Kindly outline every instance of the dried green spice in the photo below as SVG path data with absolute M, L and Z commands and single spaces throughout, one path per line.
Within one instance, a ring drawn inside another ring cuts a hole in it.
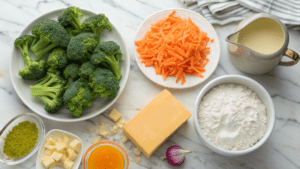
M 3 151 L 8 157 L 13 159 L 18 158 L 19 158 L 26 155 L 33 149 L 37 142 L 38 136 L 38 128 L 37 128 L 35 123 L 27 121 L 24 121 L 13 127 L 11 131 L 9 132 L 4 140 L 5 140 Z

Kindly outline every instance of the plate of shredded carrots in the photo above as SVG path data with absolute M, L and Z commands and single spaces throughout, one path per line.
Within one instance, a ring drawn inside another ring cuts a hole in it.
M 135 57 L 139 67 L 146 77 L 158 84 L 170 88 L 187 88 L 195 86 L 203 82 L 210 77 L 215 70 L 218 64 L 220 56 L 220 47 L 218 37 L 212 25 L 203 17 L 195 12 L 184 9 L 167 9 L 153 14 L 142 23 L 137 32 L 135 39 Z

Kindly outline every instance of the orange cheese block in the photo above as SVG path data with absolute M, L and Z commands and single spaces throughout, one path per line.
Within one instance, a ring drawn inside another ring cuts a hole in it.
M 154 99 L 123 127 L 123 133 L 137 146 L 141 148 L 146 157 L 150 157 L 168 137 L 174 133 L 192 114 L 178 101 L 175 98 L 168 90 L 164 90 Z

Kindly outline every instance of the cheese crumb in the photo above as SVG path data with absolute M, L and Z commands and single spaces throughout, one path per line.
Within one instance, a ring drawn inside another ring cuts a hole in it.
M 89 132 L 94 132 L 96 129 L 93 127 L 88 126 L 84 128 Z
M 128 141 L 128 137 L 124 136 L 121 136 L 121 139 L 124 144 L 126 141 Z
M 79 152 L 81 147 L 81 142 L 79 140 L 75 139 L 68 145 L 77 152 Z
M 114 134 L 118 133 L 118 128 L 119 130 L 118 126 L 114 125 L 111 129 L 111 133 Z
M 137 147 L 135 148 L 134 149 L 134 154 L 136 155 L 140 155 L 141 153 L 141 149 Z
M 50 168 L 55 165 L 55 160 L 50 156 L 46 156 L 44 157 L 43 157 L 41 161 L 43 164 L 47 169 Z
M 119 122 L 118 120 L 118 123 L 124 126 L 127 122 L 123 119 L 122 118 Z
M 109 113 L 108 117 L 114 121 L 115 122 L 117 122 L 122 116 L 115 108 Z
M 93 143 L 94 144 L 101 141 L 101 136 L 96 136 L 95 138 L 94 136 Z
M 100 121 L 99 131 L 98 132 L 101 136 L 106 137 L 107 137 L 109 133 L 106 131 L 105 124 L 101 122 Z
M 136 157 L 135 160 L 136 163 L 140 163 L 141 159 L 141 157 Z

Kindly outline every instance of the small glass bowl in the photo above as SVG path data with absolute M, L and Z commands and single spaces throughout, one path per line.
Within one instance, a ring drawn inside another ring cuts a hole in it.
M 108 145 L 113 147 L 117 149 L 122 153 L 124 160 L 124 169 L 128 169 L 129 165 L 129 159 L 127 154 L 123 147 L 116 143 L 111 141 L 101 141 L 99 142 L 98 142 L 89 147 L 84 156 L 83 163 L 83 169 L 87 169 L 88 165 L 88 160 L 91 153 L 97 148 L 101 146 Z
M 15 165 L 20 163 L 23 162 L 29 158 L 38 150 L 45 135 L 45 127 L 43 122 L 41 118 L 38 116 L 32 113 L 23 113 L 25 114 L 21 114 L 15 117 L 6 124 L 0 132 L 0 148 L 1 146 L 0 153 L 0 162 L 2 162 L 8 165 Z M 33 149 L 26 155 L 22 157 L 15 159 L 10 159 L 4 154 L 3 149 L 5 141 L 6 135 L 11 131 L 13 127 L 17 125 L 21 122 L 23 122 L 24 121 L 29 121 L 35 123 L 39 131 L 38 136 L 37 142 Z

